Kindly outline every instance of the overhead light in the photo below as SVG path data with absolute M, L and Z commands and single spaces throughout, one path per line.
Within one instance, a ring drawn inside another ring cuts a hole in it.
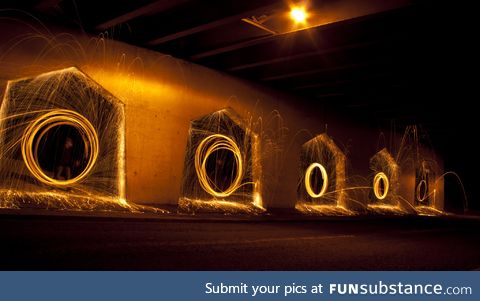
M 290 17 L 297 23 L 305 23 L 305 22 L 307 18 L 307 13 L 304 7 L 293 7 L 290 12 Z

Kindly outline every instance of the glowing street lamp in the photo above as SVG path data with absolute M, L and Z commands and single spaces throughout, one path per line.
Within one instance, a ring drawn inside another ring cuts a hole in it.
M 290 12 L 290 17 L 297 23 L 305 23 L 308 16 L 306 11 L 304 7 L 293 7 Z

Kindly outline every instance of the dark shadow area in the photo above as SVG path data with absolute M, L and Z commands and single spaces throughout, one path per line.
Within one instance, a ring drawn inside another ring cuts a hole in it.
M 65 171 L 60 172 L 60 167 L 64 168 L 70 168 L 71 172 L 70 178 L 74 178 L 80 174 L 85 168 L 87 164 L 89 154 L 85 151 L 85 143 L 84 139 L 80 133 L 75 127 L 68 125 L 60 125 L 50 128 L 45 134 L 40 137 L 36 137 L 36 141 L 33 143 L 38 143 L 38 147 L 36 155 L 39 165 L 45 173 L 57 179 L 66 179 Z
M 230 151 L 221 149 L 212 153 L 207 159 L 206 167 L 207 175 L 213 183 L 212 187 L 215 187 L 215 191 L 223 191 L 230 187 L 236 176 L 237 170 L 237 165 L 233 153 Z
M 3 246 L 0 250 L 0 270 L 259 270 L 472 270 L 480 268 L 480 241 L 476 238 L 480 229 L 479 218 L 431 217 L 328 217 L 312 220 L 302 218 L 273 221 L 266 219 L 230 220 L 206 217 L 172 219 L 152 218 L 74 217 L 64 216 L 4 216 L 0 217 L 0 238 Z

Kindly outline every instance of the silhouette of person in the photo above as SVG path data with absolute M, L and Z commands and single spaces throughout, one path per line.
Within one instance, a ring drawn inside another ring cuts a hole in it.
M 56 169 L 55 175 L 55 179 L 60 179 L 69 180 L 72 175 L 73 156 L 74 146 L 74 142 L 72 138 L 66 137 L 63 145 L 61 149 L 60 159 Z M 62 177 L 63 174 L 63 179 Z

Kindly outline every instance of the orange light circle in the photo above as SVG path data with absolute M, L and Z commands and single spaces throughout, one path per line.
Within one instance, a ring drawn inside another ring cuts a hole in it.
M 427 183 L 425 180 L 421 180 L 417 186 L 416 191 L 416 196 L 418 201 L 420 202 L 424 202 L 427 198 Z M 423 195 L 422 193 L 423 190 Z
M 318 198 L 322 196 L 323 196 L 327 189 L 328 185 L 328 175 L 326 170 L 324 166 L 319 163 L 315 162 L 310 165 L 307 169 L 305 173 L 305 180 L 304 182 L 307 193 L 313 198 Z M 321 189 L 319 193 L 315 193 L 312 187 L 310 182 L 311 180 L 311 175 L 313 171 L 316 167 L 320 170 L 323 181 L 323 184 Z
M 220 134 L 213 134 L 202 140 L 198 146 L 195 153 L 195 168 L 200 185 L 206 192 L 215 197 L 224 198 L 229 196 L 240 187 L 243 176 L 243 169 L 244 169 L 241 151 L 240 149 L 233 139 L 227 136 Z M 234 179 L 229 187 L 222 191 L 219 191 L 214 188 L 215 184 L 208 176 L 206 168 L 208 157 L 217 150 L 226 150 L 232 152 L 237 166 L 236 174 Z
M 68 186 L 78 182 L 85 178 L 93 168 L 97 159 L 99 151 L 99 142 L 97 134 L 92 124 L 85 117 L 74 111 L 61 109 L 51 111 L 38 117 L 26 128 L 22 138 L 21 145 L 22 157 L 27 168 L 36 179 L 43 183 L 54 186 Z M 88 161 L 86 167 L 79 175 L 74 178 L 65 180 L 59 180 L 52 178 L 45 173 L 40 166 L 37 154 L 40 141 L 43 136 L 52 128 L 61 125 L 68 125 L 73 127 L 78 130 L 85 143 L 85 153 L 89 155 Z
M 374 194 L 377 199 L 381 200 L 385 199 L 388 193 L 389 189 L 389 180 L 385 173 L 381 172 L 380 172 L 375 175 L 373 182 L 373 188 Z M 382 193 L 380 184 L 383 182 L 384 188 Z

